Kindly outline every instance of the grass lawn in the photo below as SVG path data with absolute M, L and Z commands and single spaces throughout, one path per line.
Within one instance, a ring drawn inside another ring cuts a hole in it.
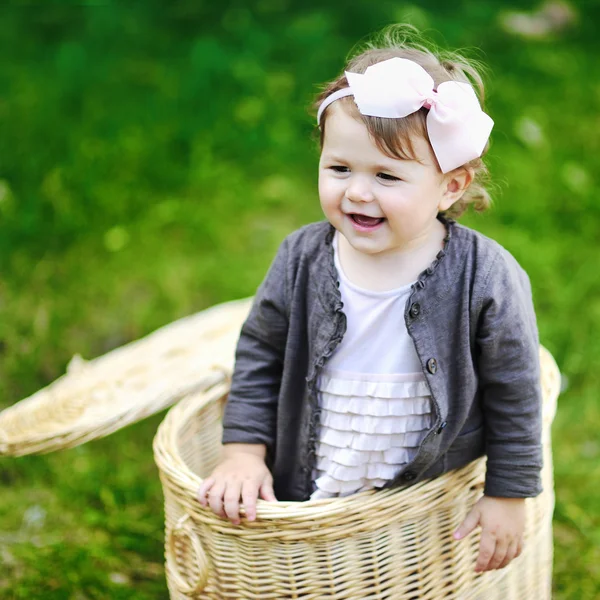
M 599 194 L 600 71 L 595 23 L 600 22 L 600 7 L 584 0 L 572 5 L 572 27 L 535 39 L 506 30 L 507 11 L 533 11 L 531 3 L 464 0 L 458 3 L 336 2 L 261 0 L 254 3 L 205 3 L 183 0 L 164 8 L 150 1 L 142 9 L 116 5 L 30 6 L 23 3 L 0 7 L 0 263 L 0 408 L 7 407 L 60 376 L 73 353 L 91 359 L 176 319 L 219 302 L 252 295 L 282 238 L 297 227 L 322 218 L 316 193 L 316 151 L 312 118 L 306 111 L 318 84 L 336 75 L 354 42 L 387 24 L 407 20 L 427 30 L 440 45 L 465 48 L 489 65 L 488 110 L 496 122 L 489 159 L 496 203 L 489 214 L 466 217 L 463 222 L 498 240 L 514 254 L 531 277 L 542 343 L 554 354 L 566 382 L 553 430 L 556 486 L 554 599 L 563 600 L 600 598 L 600 405 L 597 400 L 600 362 Z M 0 459 L 0 597 L 4 599 L 154 599 L 167 597 L 163 568 L 163 529 L 162 494 L 150 446 L 162 414 L 106 438 L 51 455 Z

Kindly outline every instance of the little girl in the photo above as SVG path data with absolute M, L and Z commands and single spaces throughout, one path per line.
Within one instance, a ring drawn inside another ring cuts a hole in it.
M 201 503 L 238 525 L 240 504 L 244 504 L 247 520 L 255 519 L 257 498 L 300 501 L 348 495 L 362 490 L 411 484 L 464 465 L 486 453 L 487 469 L 484 493 L 453 536 L 459 540 L 481 525 L 481 543 L 475 571 L 502 568 L 521 552 L 524 526 L 524 499 L 541 493 L 541 393 L 539 383 L 538 337 L 528 278 L 512 256 L 496 242 L 453 221 L 471 204 L 480 211 L 490 202 L 479 178 L 486 173 L 482 161 L 493 122 L 481 108 L 482 84 L 479 74 L 460 57 L 439 55 L 391 34 L 382 45 L 369 47 L 350 61 L 344 73 L 327 85 L 317 100 L 320 133 L 319 196 L 326 221 L 307 225 L 284 239 L 243 326 L 237 348 L 235 369 L 225 412 L 222 461 L 198 490 Z

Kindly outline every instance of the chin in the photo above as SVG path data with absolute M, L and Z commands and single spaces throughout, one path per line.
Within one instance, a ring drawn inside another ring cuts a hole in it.
M 367 255 L 376 255 L 381 253 L 385 251 L 385 249 L 372 244 L 366 243 L 358 243 L 349 240 L 350 245 L 357 251 Z

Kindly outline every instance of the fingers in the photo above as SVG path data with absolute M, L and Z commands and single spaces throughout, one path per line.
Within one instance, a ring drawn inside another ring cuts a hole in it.
M 216 515 L 221 517 L 225 517 L 225 514 L 223 505 L 223 501 L 225 490 L 225 484 L 221 482 L 215 482 L 208 493 L 208 503 L 210 508 Z
M 214 485 L 215 481 L 212 477 L 205 479 L 199 488 L 197 494 L 198 499 L 200 503 L 203 507 L 206 507 L 208 503 L 207 494 L 210 489 Z
M 505 567 L 518 555 L 519 541 L 518 539 L 514 539 L 509 545 L 504 559 L 497 568 L 501 569 Z
M 254 481 L 245 481 L 242 487 L 242 500 L 248 521 L 254 521 L 256 517 L 256 505 L 259 492 L 259 487 Z
M 233 525 L 240 525 L 240 501 L 243 503 L 248 520 L 253 521 L 256 517 L 256 506 L 259 493 L 264 500 L 276 501 L 272 486 L 271 479 L 265 480 L 261 487 L 253 480 L 221 482 L 217 482 L 212 478 L 207 478 L 198 489 L 197 495 L 202 507 L 209 507 L 217 516 L 230 519 Z
M 240 510 L 242 503 L 247 521 L 254 521 L 256 517 L 256 509 L 258 496 L 268 501 L 277 501 L 273 489 L 273 477 L 264 465 L 250 464 L 250 468 L 243 470 L 237 465 L 232 469 L 227 464 L 225 469 L 218 469 L 199 486 L 197 494 L 199 501 L 203 507 L 209 507 L 217 516 L 229 519 L 233 525 L 239 525 L 241 521 Z
M 240 500 L 242 489 L 242 484 L 238 481 L 228 482 L 223 498 L 224 502 L 223 505 L 224 511 L 226 515 L 235 526 L 240 524 L 239 512 L 240 506 Z
M 272 481 L 272 477 L 267 477 L 263 482 L 260 488 L 260 497 L 266 501 L 272 502 L 276 502 L 277 500 L 274 493 Z
M 206 508 L 208 505 L 213 512 L 219 516 L 224 517 L 225 515 L 223 504 L 223 500 L 225 485 L 216 481 L 212 476 L 203 481 L 203 482 L 198 489 L 197 497 L 201 505 Z
M 517 551 L 516 556 L 517 557 L 521 555 L 524 547 L 524 541 L 522 536 L 521 536 L 518 541 Z
M 511 561 L 522 553 L 523 545 L 523 541 L 522 537 L 512 539 L 508 538 L 502 539 L 495 539 L 493 535 L 483 533 L 481 539 L 478 559 L 476 564 L 475 571 L 478 572 L 488 571 L 505 568 Z
M 477 507 L 473 507 L 465 519 L 459 527 L 454 534 L 454 538 L 458 540 L 462 539 L 469 534 L 476 528 L 480 521 L 480 512 Z
M 497 539 L 494 553 L 489 562 L 486 570 L 493 570 L 499 568 L 507 557 L 507 555 L 510 545 L 510 541 L 508 537 L 503 537 Z
M 489 533 L 484 530 L 481 536 L 479 549 L 479 553 L 475 568 L 475 572 L 481 572 L 486 571 L 491 560 L 495 553 L 496 547 L 496 539 Z

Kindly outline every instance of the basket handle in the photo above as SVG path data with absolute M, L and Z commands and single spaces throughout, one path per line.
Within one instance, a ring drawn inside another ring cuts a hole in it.
M 168 534 L 167 541 L 166 564 L 172 576 L 175 586 L 179 592 L 185 595 L 193 595 L 202 592 L 206 585 L 208 580 L 209 570 L 209 564 L 204 551 L 200 540 L 194 531 L 189 515 L 185 513 L 177 522 Z M 187 536 L 189 544 L 193 550 L 199 570 L 198 576 L 191 583 L 188 579 L 187 575 L 182 574 L 176 559 L 176 549 L 175 544 L 178 538 L 183 538 Z

